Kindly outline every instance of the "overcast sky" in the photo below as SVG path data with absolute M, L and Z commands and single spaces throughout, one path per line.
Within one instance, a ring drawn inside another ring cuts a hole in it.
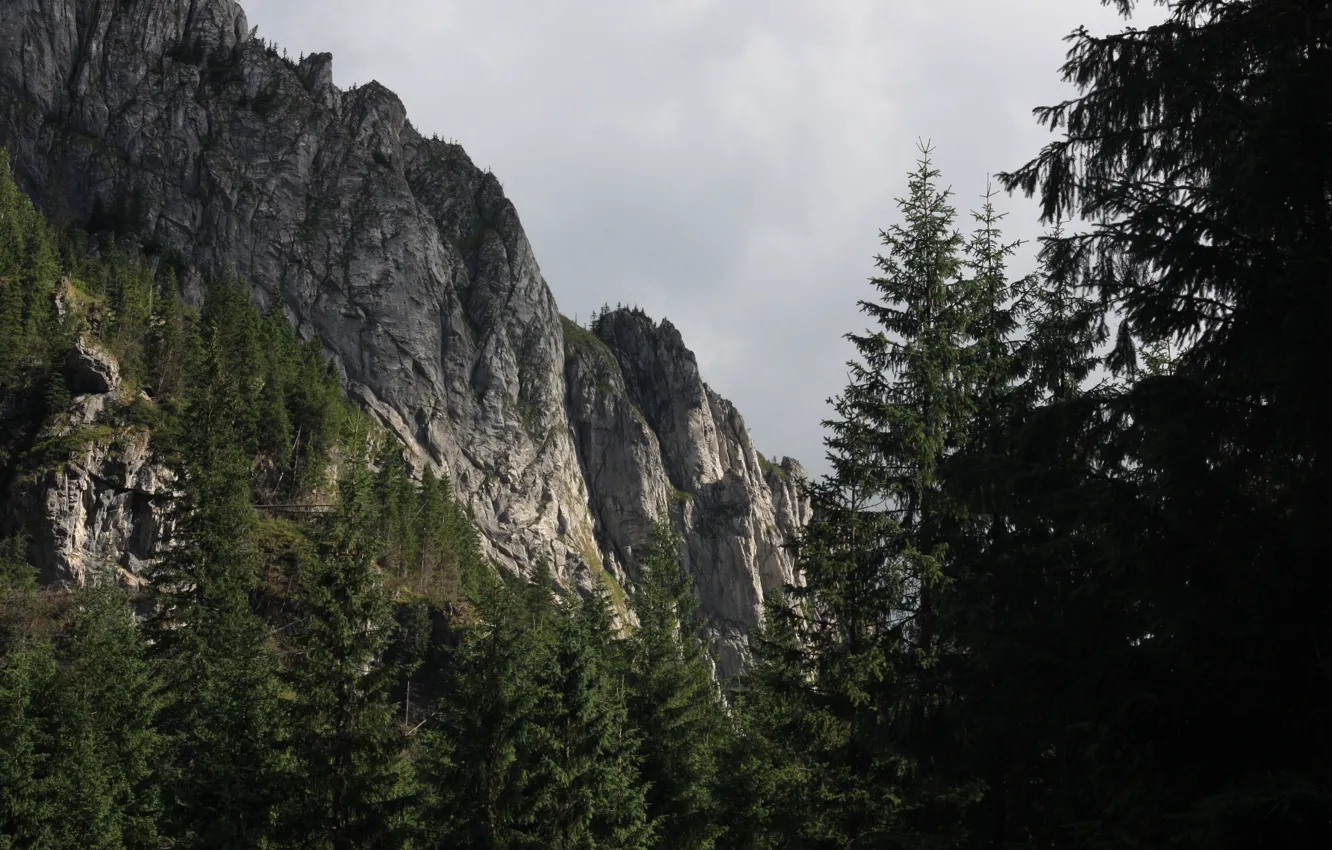
M 933 141 L 943 184 L 952 186 L 965 232 L 989 173 L 1016 169 L 1051 139 L 1030 111 L 1072 95 L 1057 75 L 1067 47 L 1062 38 L 1081 24 L 1095 33 L 1121 30 L 1126 22 L 1095 0 L 378 0 L 241 0 L 252 26 L 292 54 L 330 51 L 339 87 L 377 80 L 399 94 L 417 130 L 460 142 L 478 165 L 494 170 L 514 204 L 562 312 L 583 322 L 602 302 L 635 304 L 676 324 L 698 357 L 704 380 L 739 407 L 761 452 L 798 458 L 817 475 L 826 471 L 820 421 L 829 415 L 826 399 L 842 390 L 850 348 L 841 335 L 867 327 L 855 301 L 869 296 L 880 231 L 896 221 L 919 138 Z M 1041 233 L 1033 200 L 999 195 L 1007 235 L 1032 240 Z M 1133 19 L 1139 26 L 1164 15 L 1151 6 Z M 1032 241 L 1014 267 L 1019 273 L 1031 269 Z

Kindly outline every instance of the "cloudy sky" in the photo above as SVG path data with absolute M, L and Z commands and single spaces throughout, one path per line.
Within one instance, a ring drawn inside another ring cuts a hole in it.
M 820 423 L 828 414 L 826 399 L 842 390 L 850 349 L 841 335 L 866 327 L 855 301 L 868 296 L 880 231 L 899 219 L 896 204 L 917 157 L 917 139 L 932 140 L 943 183 L 953 188 L 965 231 L 990 173 L 1017 168 L 1051 138 L 1030 111 L 1073 94 L 1058 78 L 1067 34 L 1082 24 L 1095 33 L 1121 30 L 1126 23 L 1097 0 L 629 0 L 241 0 L 251 23 L 293 55 L 330 50 L 338 86 L 377 80 L 399 94 L 418 130 L 460 142 L 479 166 L 492 168 L 513 201 L 562 312 L 583 321 L 602 302 L 635 304 L 676 324 L 699 359 L 704 379 L 738 406 L 764 454 L 796 456 L 818 475 L 826 470 Z M 1000 195 L 1006 234 L 1031 241 L 1041 233 L 1033 200 Z M 1030 270 L 1033 241 L 1020 254 L 1014 271 Z M 1139 26 L 1164 15 L 1151 6 L 1133 19 Z

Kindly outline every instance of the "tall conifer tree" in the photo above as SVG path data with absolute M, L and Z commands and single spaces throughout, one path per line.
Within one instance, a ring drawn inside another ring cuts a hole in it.
M 288 813 L 289 837 L 299 845 L 337 850 L 392 843 L 403 825 L 408 779 L 402 732 L 389 691 L 407 671 L 379 663 L 390 639 L 393 625 L 391 603 L 375 560 L 381 550 L 373 490 L 374 482 L 366 454 L 366 434 L 353 435 L 350 458 L 338 484 L 339 508 L 314 560 L 303 564 L 301 624 L 292 637 L 297 652 L 289 676 L 296 697 L 291 712 L 297 784 L 291 790 L 292 804 Z
M 1220 848 L 1332 844 L 1332 785 L 1326 740 L 1307 731 L 1332 727 L 1327 700 L 1311 696 L 1310 682 L 1323 680 L 1332 637 L 1322 605 L 1330 590 L 1321 531 L 1332 523 L 1332 431 L 1325 363 L 1332 361 L 1327 270 L 1332 264 L 1332 171 L 1329 167 L 1332 21 L 1327 2 L 1171 2 L 1164 23 L 1103 36 L 1074 32 L 1063 77 L 1079 86 L 1078 96 L 1036 113 L 1060 138 L 1002 181 L 1039 197 L 1046 221 L 1082 217 L 1091 227 L 1055 239 L 1057 269 L 1078 291 L 1112 308 L 1121 325 L 1109 365 L 1126 378 L 1126 387 L 1058 405 L 1044 418 L 1045 452 L 1025 441 L 1043 474 L 1021 493 L 1043 509 L 1036 519 L 1058 535 L 1030 565 L 1067 604 L 1043 616 L 1050 669 L 1066 671 L 1047 704 L 1084 732 L 1060 751 L 1071 766 L 1060 779 L 1085 791 L 1076 819 L 1087 842 Z M 1136 348 L 1166 344 L 1179 350 L 1168 372 L 1140 375 Z M 1218 748 L 1223 718 L 1245 717 L 1246 743 Z M 1114 0 L 1125 15 L 1137 4 Z M 1076 670 L 1096 669 L 1091 683 Z
M 881 274 L 871 280 L 878 297 L 859 304 L 879 327 L 848 336 L 861 358 L 850 363 L 850 384 L 833 405 L 839 418 L 826 423 L 832 475 L 812 489 L 815 516 L 798 547 L 806 584 L 792 590 L 793 611 L 812 661 L 813 698 L 828 705 L 846 730 L 838 751 L 829 754 L 828 768 L 861 787 L 842 790 L 840 836 L 843 846 L 874 846 L 891 834 L 944 830 L 960 793 L 957 788 L 902 784 L 931 740 L 944 734 L 937 705 L 942 696 L 935 669 L 939 655 L 939 593 L 943 583 L 950 535 L 956 535 L 958 519 L 941 486 L 941 463 L 964 442 L 972 398 L 966 360 L 973 294 L 963 275 L 963 237 L 957 230 L 949 190 L 939 190 L 930 147 L 923 144 L 917 169 L 909 176 L 907 196 L 898 201 L 904 221 L 880 233 L 887 253 L 875 259 Z
M 535 848 L 646 848 L 653 840 L 639 768 L 639 741 L 628 716 L 622 666 L 614 639 L 606 600 L 594 596 L 565 611 L 552 600 L 550 578 L 539 574 L 534 582 L 497 588 L 482 605 L 483 619 L 463 641 L 452 663 L 451 687 L 440 704 L 438 725 L 425 742 L 421 771 L 426 800 L 422 810 L 423 843 L 428 847 Z
M 42 622 L 39 630 L 10 636 L 0 655 L 0 847 L 87 848 L 151 848 L 160 846 L 157 831 L 162 752 L 156 727 L 160 690 L 125 593 L 115 587 L 93 585 L 77 592 L 70 617 L 61 623 Z
M 155 640 L 154 651 L 165 673 L 169 703 L 163 722 L 171 743 L 173 771 L 166 814 L 169 833 L 192 846 L 266 846 L 272 835 L 276 804 L 285 770 L 277 661 L 270 646 L 268 628 L 251 610 L 249 597 L 258 579 L 249 480 L 249 455 L 244 446 L 243 393 L 226 352 L 225 327 L 213 316 L 195 339 L 186 408 L 177 439 L 183 496 L 172 533 L 150 578 L 155 612 L 149 625 Z
M 655 825 L 661 846 L 698 850 L 715 847 L 724 830 L 716 798 L 719 753 L 725 742 L 726 726 L 721 697 L 701 635 L 693 589 L 680 561 L 679 540 L 664 520 L 654 524 L 647 544 L 638 555 L 638 580 L 630 603 L 639 623 L 625 643 L 630 717 L 642 735 L 643 777 L 648 784 L 648 816 Z

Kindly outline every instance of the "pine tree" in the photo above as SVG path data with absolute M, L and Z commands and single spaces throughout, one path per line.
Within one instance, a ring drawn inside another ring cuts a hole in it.
M 125 594 L 115 588 L 94 586 L 76 593 L 72 617 L 55 631 L 28 635 L 6 649 L 0 668 L 0 847 L 99 848 L 147 848 L 157 846 L 160 749 L 156 723 L 160 691 Z
M 162 725 L 170 740 L 172 771 L 165 817 L 168 833 L 190 846 L 266 846 L 272 836 L 277 803 L 287 770 L 283 755 L 285 732 L 281 714 L 278 669 L 267 626 L 251 611 L 250 595 L 259 578 L 253 543 L 255 518 L 250 499 L 249 456 L 244 447 L 244 395 L 238 376 L 230 370 L 221 327 L 210 322 L 195 339 L 186 409 L 175 438 L 184 493 L 171 537 L 150 577 L 155 614 L 149 624 L 158 661 L 165 673 L 169 702 Z
M 653 825 L 648 822 L 644 788 L 640 775 L 640 743 L 628 716 L 624 676 L 619 668 L 608 599 L 601 593 L 585 598 L 575 611 L 557 621 L 556 640 L 557 676 L 550 689 L 556 698 L 543 719 L 548 750 L 538 764 L 530 792 L 536 829 L 530 845 L 573 850 L 577 848 L 647 848 L 654 839 Z
M 54 703 L 55 683 L 58 670 L 53 647 L 48 636 L 11 643 L 0 658 L 0 849 L 56 845 L 55 832 L 60 823 L 59 801 L 52 792 L 53 774 L 61 765 L 53 756 L 56 743 L 48 708 Z
M 143 341 L 152 315 L 157 286 L 151 272 L 139 257 L 117 250 L 109 261 L 109 275 L 104 283 L 109 311 L 109 320 L 101 332 L 102 339 L 115 354 L 124 374 L 140 377 L 146 372 L 145 355 Z
M 1081 216 L 1091 229 L 1054 239 L 1056 269 L 1076 290 L 1111 309 L 1121 325 L 1107 364 L 1125 379 L 1125 386 L 1052 406 L 1043 422 L 1046 448 L 1038 453 L 1035 435 L 1022 439 L 1037 473 L 1024 480 L 1026 530 L 1054 530 L 1028 568 L 1046 577 L 1038 589 L 1070 605 L 1042 612 L 1050 670 L 1050 711 L 1085 731 L 1058 751 L 1067 766 L 1057 779 L 1085 791 L 1076 818 L 1087 842 L 1206 847 L 1320 846 L 1332 841 L 1327 742 L 1307 731 L 1332 726 L 1327 702 L 1311 695 L 1332 638 L 1319 602 L 1329 591 L 1319 531 L 1332 523 L 1332 429 L 1323 364 L 1329 361 L 1327 268 L 1332 261 L 1332 176 L 1324 151 L 1332 137 L 1324 117 L 1332 100 L 1327 48 L 1332 26 L 1325 2 L 1258 3 L 1193 0 L 1171 4 L 1165 23 L 1106 36 L 1075 31 L 1063 77 L 1079 86 L 1079 96 L 1036 114 L 1064 136 L 1002 182 L 1040 197 L 1047 222 Z M 1138 348 L 1166 344 L 1180 352 L 1166 374 L 1140 375 Z M 1218 749 L 1222 718 L 1239 716 L 1252 733 L 1243 744 Z M 1094 682 L 1075 671 L 1094 668 Z
M 1036 635 L 1027 627 L 1033 613 L 1067 609 L 1071 602 L 1041 591 L 1033 566 L 1051 523 L 1014 510 L 1010 498 L 1022 489 L 1020 463 L 1032 461 L 1017 436 L 1036 433 L 1041 408 L 1058 393 L 1061 400 L 1072 400 L 1094 364 L 1100 309 L 1079 299 L 1060 278 L 1039 272 L 1017 282 L 1008 281 L 1003 264 L 1017 244 L 1003 245 L 989 190 L 982 210 L 973 214 L 979 225 L 967 249 L 972 273 L 971 337 L 967 363 L 973 390 L 969 441 L 943 466 L 947 491 L 965 507 L 960 533 L 951 541 L 947 592 L 940 601 L 940 630 L 948 656 L 938 672 L 945 672 L 952 697 L 944 707 L 946 734 L 928 741 L 928 770 L 919 779 L 971 790 L 958 811 L 957 824 L 971 842 L 994 846 L 1038 845 L 1069 838 L 1050 828 L 1048 814 L 1059 794 L 1050 788 L 1050 760 L 1039 755 L 1058 745 L 1057 724 L 1033 721 L 1048 714 L 1046 683 L 1033 680 L 1030 661 L 1049 634 Z
M 378 663 L 392 635 L 391 603 L 374 560 L 382 545 L 375 535 L 378 518 L 374 509 L 373 486 L 363 435 L 353 441 L 350 461 L 339 483 L 339 509 L 321 545 L 317 560 L 303 565 L 301 624 L 293 636 L 297 654 L 289 676 L 295 696 L 291 716 L 297 772 L 288 824 L 291 842 L 310 847 L 349 848 L 391 843 L 403 822 L 408 778 L 402 729 L 397 724 L 390 690 L 407 671 Z
M 63 822 L 55 830 L 67 847 L 150 848 L 156 846 L 162 747 L 156 724 L 160 703 L 160 684 L 146 656 L 146 647 L 137 629 L 129 601 L 121 590 L 106 586 L 94 586 L 81 591 L 75 599 L 79 609 L 60 645 L 61 684 L 53 713 L 59 718 L 55 736 L 60 764 L 51 789 Z
M 1057 221 L 1050 233 L 1041 239 L 1040 272 L 1032 276 L 1022 290 L 1017 308 L 1026 335 L 1016 354 L 1023 393 L 1021 408 L 1031 411 L 1047 402 L 1057 404 L 1069 401 L 1082 394 L 1083 386 L 1101 363 L 1100 350 L 1109 339 L 1104 306 L 1078 289 L 1078 281 L 1090 273 L 1088 256 L 1077 244 L 1066 239 L 1062 225 Z
M 41 615 L 36 594 L 35 571 L 25 560 L 23 538 L 13 537 L 0 542 L 0 849 L 51 845 L 58 814 L 57 801 L 49 791 L 54 743 L 48 708 L 54 703 L 55 682 L 58 670 L 47 618 Z
M 345 425 L 342 387 L 333 364 L 325 355 L 319 338 L 315 337 L 299 346 L 299 352 L 293 352 L 294 364 L 286 394 L 291 409 L 290 422 L 295 435 L 294 470 L 295 487 L 301 493 L 325 484 L 326 468 L 331 449 L 339 438 Z
M 881 781 L 885 775 L 875 753 L 861 750 L 862 761 L 849 757 L 852 744 L 863 744 L 855 714 L 847 715 L 842 697 L 817 679 L 814 656 L 808 650 L 807 624 L 779 595 L 770 600 L 765 623 L 749 635 L 754 661 L 732 694 L 732 726 L 718 790 L 722 820 L 726 824 L 725 845 L 738 850 L 775 850 L 792 846 L 823 850 L 882 842 L 894 820 L 894 783 Z
M 963 357 L 969 389 L 971 418 L 968 428 L 971 445 L 996 446 L 1003 441 L 1003 431 L 1012 401 L 1011 391 L 1019 370 L 1015 336 L 1021 317 L 1020 291 L 1031 284 L 1029 280 L 1014 282 L 1008 278 L 1007 263 L 1022 241 L 1004 243 L 1000 224 L 1005 215 L 997 212 L 993 206 L 994 190 L 987 184 L 981 209 L 971 214 L 977 226 L 966 246 L 966 266 L 969 273 L 966 312 L 968 322 L 967 333 L 971 340 Z
M 375 484 L 375 498 L 381 518 L 381 536 L 384 541 L 386 568 L 399 580 L 406 578 L 408 570 L 416 567 L 419 558 L 420 544 L 418 529 L 422 507 L 417 487 L 410 478 L 402 449 L 395 443 L 387 443 L 381 452 Z M 427 470 L 426 476 L 433 479 L 433 473 Z
M 426 792 L 421 817 L 424 847 L 470 846 L 496 848 L 643 848 L 653 839 L 638 769 L 638 741 L 629 720 L 606 600 L 593 596 L 569 612 L 552 604 L 550 576 L 539 576 L 530 584 L 497 588 L 482 604 L 483 619 L 463 641 L 452 664 L 452 686 L 440 704 L 437 725 L 423 744 L 421 780 Z
M 49 346 L 56 318 L 54 311 L 54 296 L 60 270 L 52 236 L 44 217 L 18 188 L 14 180 L 8 152 L 0 147 L 0 388 L 8 389 L 14 386 L 24 371 L 34 365 L 35 356 Z
M 262 317 L 252 303 L 248 286 L 229 265 L 220 276 L 209 281 L 204 304 L 200 316 L 200 324 L 206 333 L 215 333 L 220 341 L 215 351 L 218 372 L 226 375 L 235 396 L 232 415 L 241 441 L 240 448 L 250 457 L 258 453 L 260 440 L 258 418 L 261 408 L 259 398 L 264 386 L 264 371 L 268 358 L 264 346 Z
M 660 845 L 678 848 L 714 848 L 723 832 L 716 796 L 719 753 L 724 745 L 727 727 L 721 698 L 700 633 L 702 625 L 695 615 L 696 603 L 688 577 L 680 564 L 679 540 L 664 521 L 654 524 L 649 541 L 638 557 L 638 579 L 630 604 L 639 624 L 627 642 L 629 710 L 632 721 L 642 737 L 642 775 L 648 786 L 648 817 L 655 827 Z
M 833 403 L 838 418 L 826 423 L 832 475 L 811 488 L 815 517 L 799 540 L 798 559 L 806 584 L 791 591 L 793 626 L 810 655 L 811 698 L 842 725 L 823 767 L 830 783 L 840 783 L 838 813 L 826 830 L 829 842 L 870 847 L 892 835 L 945 833 L 956 820 L 956 808 L 975 792 L 947 783 L 903 784 L 913 765 L 948 735 L 941 706 L 947 702 L 947 647 L 939 635 L 939 598 L 948 569 L 948 544 L 962 527 L 956 506 L 942 489 L 942 463 L 964 443 L 973 400 L 968 331 L 977 325 L 973 301 L 979 288 L 963 278 L 963 237 L 955 228 L 949 190 L 938 190 L 929 146 L 921 145 L 922 157 L 899 204 L 905 221 L 881 233 L 887 253 L 875 259 L 882 275 L 871 280 L 879 298 L 859 305 L 880 328 L 848 336 L 862 359 L 850 363 L 850 385 Z
M 438 478 L 432 469 L 426 468 L 419 496 L 417 536 L 419 541 L 418 562 L 415 566 L 418 578 L 422 586 L 428 588 L 440 586 L 446 598 L 457 599 L 459 595 L 459 574 L 450 552 L 452 532 L 450 512 L 451 487 L 447 478 Z
M 160 403 L 173 400 L 183 387 L 188 366 L 189 330 L 184 307 L 180 299 L 177 280 L 174 270 L 168 273 L 159 286 L 155 295 L 145 343 L 145 358 L 147 365 L 147 382 L 155 399 Z
M 422 846 L 436 848 L 454 847 L 505 848 L 518 846 L 523 829 L 533 822 L 528 805 L 527 778 L 537 763 L 539 742 L 544 739 L 541 710 L 555 698 L 551 690 L 555 660 L 552 622 L 556 611 L 549 601 L 550 585 L 536 586 L 537 599 L 510 586 L 498 587 L 481 599 L 482 619 L 464 630 L 448 664 L 448 687 L 440 702 L 435 725 L 422 739 L 418 762 L 423 798 L 419 819 Z

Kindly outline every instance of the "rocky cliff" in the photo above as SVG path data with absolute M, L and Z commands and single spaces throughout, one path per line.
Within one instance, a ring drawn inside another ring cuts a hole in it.
M 714 621 L 723 673 L 739 669 L 743 630 L 757 621 L 765 591 L 791 578 L 791 560 L 780 543 L 806 519 L 795 462 L 768 463 L 756 453 L 739 414 L 701 381 L 695 360 L 673 326 L 628 310 L 608 314 L 592 332 L 561 319 L 512 206 L 494 176 L 475 167 L 461 147 L 424 137 L 413 128 L 398 97 L 375 82 L 349 91 L 335 87 L 328 53 L 290 62 L 253 35 L 241 8 L 230 0 L 7 0 L 0 22 L 0 142 L 11 150 L 19 183 L 50 212 L 80 220 L 98 219 L 136 237 L 149 252 L 208 271 L 232 264 L 252 285 L 259 304 L 283 311 L 307 338 L 317 334 L 343 373 L 348 392 L 399 437 L 418 463 L 448 473 L 470 505 L 490 554 L 503 568 L 525 572 L 544 560 L 565 583 L 632 583 L 634 546 L 643 543 L 651 518 L 668 510 L 682 533 L 705 613 Z M 108 540 L 147 540 L 142 513 L 129 510 Z M 100 468 L 113 459 L 82 460 L 94 492 Z M 75 534 L 50 546 L 84 547 Z
M 124 400 L 117 362 L 107 353 L 81 339 L 66 363 L 76 392 L 68 413 L 57 417 L 37 437 L 38 446 L 59 459 L 57 463 L 44 463 L 16 480 L 4 506 L 31 537 L 29 548 L 42 583 L 83 582 L 98 571 L 115 576 L 123 585 L 138 586 L 143 568 L 155 555 L 171 501 L 175 496 L 172 473 L 156 462 L 151 446 L 151 432 L 142 426 L 103 426 Z

